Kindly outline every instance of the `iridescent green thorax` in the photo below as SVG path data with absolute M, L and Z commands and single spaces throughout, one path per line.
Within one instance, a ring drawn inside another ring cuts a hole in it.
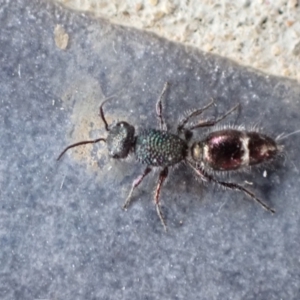
M 173 165 L 180 162 L 186 157 L 188 148 L 186 142 L 177 136 L 164 131 L 153 129 L 147 129 L 142 132 L 136 137 L 135 152 L 136 158 L 142 163 L 151 166 L 159 166 L 164 167 Z

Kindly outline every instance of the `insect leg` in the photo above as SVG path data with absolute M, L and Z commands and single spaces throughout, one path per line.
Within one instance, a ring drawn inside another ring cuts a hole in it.
M 212 99 L 206 106 L 200 109 L 197 109 L 195 110 L 182 120 L 178 125 L 177 129 L 178 135 L 184 128 L 185 130 L 185 126 L 187 123 L 191 118 L 201 114 L 202 112 L 206 110 L 214 104 L 214 100 Z
M 167 81 L 164 85 L 163 89 L 157 101 L 156 106 L 156 113 L 159 119 L 160 123 L 160 130 L 167 130 L 167 128 L 166 124 L 162 115 L 162 100 L 169 86 L 169 84 Z
M 130 191 L 128 197 L 127 197 L 125 202 L 122 208 L 126 210 L 129 205 L 131 201 L 131 197 L 133 192 L 135 189 L 142 181 L 151 171 L 152 170 L 148 165 L 147 167 L 144 171 L 142 175 L 139 176 L 133 181 L 131 190 Z
M 227 188 L 232 190 L 241 191 L 258 203 L 266 210 L 274 214 L 275 210 L 271 208 L 261 200 L 255 196 L 255 194 L 251 192 L 247 189 L 238 184 L 230 182 L 226 182 L 220 181 L 214 178 L 213 176 L 209 175 L 205 172 L 199 168 L 194 167 L 189 161 L 188 163 L 196 173 L 198 175 L 205 181 L 213 182 L 219 185 Z
M 187 130 L 192 130 L 197 128 L 206 127 L 214 126 L 215 125 L 224 119 L 230 114 L 234 111 L 239 107 L 239 104 L 238 104 L 233 107 L 227 112 L 223 115 L 216 119 L 215 120 L 201 121 L 195 125 L 189 127 Z
M 161 210 L 159 198 L 162 185 L 167 177 L 168 175 L 168 169 L 166 166 L 160 173 L 159 178 L 155 192 L 155 197 L 154 197 L 156 209 L 158 215 L 160 219 L 165 231 L 167 231 L 167 229 L 166 222 L 165 222 L 163 214 Z

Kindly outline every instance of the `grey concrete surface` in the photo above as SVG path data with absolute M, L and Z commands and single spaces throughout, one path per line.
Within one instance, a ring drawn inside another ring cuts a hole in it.
M 57 163 L 56 158 L 62 149 L 70 143 L 107 135 L 97 114 L 99 105 L 107 96 L 116 96 L 105 108 L 108 121 L 125 120 L 133 124 L 138 132 L 142 127 L 156 127 L 155 103 L 165 81 L 172 83 L 165 102 L 164 113 L 170 128 L 175 129 L 178 120 L 185 110 L 203 106 L 213 97 L 217 105 L 203 116 L 208 118 L 226 111 L 236 103 L 241 103 L 241 110 L 228 118 L 223 124 L 244 125 L 249 128 L 255 124 L 261 125 L 266 133 L 275 136 L 300 129 L 299 85 L 283 78 L 275 78 L 240 67 L 225 59 L 209 55 L 162 40 L 149 34 L 111 25 L 105 22 L 64 10 L 45 1 L 30 0 L 2 1 L 0 3 L 0 88 L 1 92 L 0 111 L 0 298 L 4 300 L 13 299 L 217 299 L 300 299 L 300 225 L 299 134 L 282 140 L 286 158 L 268 166 L 245 173 L 232 174 L 230 178 L 248 187 L 275 209 L 277 214 L 271 215 L 241 193 L 221 190 L 210 185 L 203 185 L 186 165 L 181 165 L 174 169 L 162 192 L 162 204 L 169 230 L 165 233 L 156 214 L 152 200 L 158 172 L 148 178 L 134 195 L 134 202 L 126 213 L 121 208 L 132 182 L 145 168 L 132 159 L 117 161 L 110 159 L 103 144 L 79 148 L 69 152 Z M 68 47 L 64 50 L 57 47 L 54 40 L 54 29 L 59 23 L 69 36 Z M 204 137 L 207 130 L 197 130 L 194 139 Z M 267 169 L 267 177 L 262 176 Z

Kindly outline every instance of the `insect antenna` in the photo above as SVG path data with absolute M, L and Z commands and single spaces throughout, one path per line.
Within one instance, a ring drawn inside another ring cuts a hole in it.
M 77 142 L 77 143 L 67 146 L 61 153 L 58 157 L 57 160 L 57 161 L 60 160 L 60 159 L 66 152 L 68 150 L 75 147 L 82 145 L 88 144 L 92 144 L 97 143 L 101 141 L 106 142 L 106 139 L 102 138 L 98 138 L 98 139 L 86 141 Z
M 59 156 L 58 155 L 57 162 L 69 149 L 82 145 L 89 144 L 93 144 L 97 143 L 101 141 L 106 142 L 106 139 L 102 138 L 97 138 L 99 139 L 84 141 L 78 142 L 74 144 L 68 146 L 63 150 Z M 101 103 L 99 110 L 99 115 L 101 118 L 105 126 L 106 131 L 109 131 L 108 123 L 107 122 L 104 113 L 103 108 L 104 104 L 113 98 L 114 98 L 114 96 L 110 96 Z
M 104 100 L 100 106 L 99 111 L 99 115 L 101 118 L 105 126 L 106 131 L 109 131 L 109 129 L 107 121 L 106 121 L 103 109 L 104 104 L 113 98 L 115 97 L 113 96 L 108 97 L 106 100 Z

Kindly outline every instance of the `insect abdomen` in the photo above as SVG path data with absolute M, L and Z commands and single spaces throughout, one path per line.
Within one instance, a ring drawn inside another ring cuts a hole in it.
M 185 141 L 177 136 L 164 131 L 153 129 L 147 129 L 137 136 L 136 140 L 135 149 L 135 153 L 136 157 L 141 163 L 146 164 L 152 166 L 159 166 L 164 167 L 173 165 L 178 163 L 183 160 L 186 156 L 188 147 Z
M 243 137 L 240 131 L 225 130 L 223 131 L 219 131 L 213 132 L 209 134 L 204 143 L 204 147 L 203 158 L 205 162 L 214 170 L 233 170 L 237 169 L 242 166 L 245 162 L 244 161 L 245 154 L 247 150 L 243 145 Z
M 202 162 L 208 167 L 218 171 L 226 171 L 235 170 L 247 166 L 251 166 L 266 162 L 276 157 L 280 150 L 274 139 L 257 132 L 250 132 L 230 129 L 211 132 L 205 140 L 194 144 L 192 148 L 192 155 L 195 161 Z
M 274 140 L 266 135 L 255 132 L 249 132 L 247 134 L 249 138 L 249 142 L 248 146 L 249 150 L 249 165 L 253 165 L 261 163 L 265 161 L 267 161 L 276 157 L 280 151 L 280 148 Z

